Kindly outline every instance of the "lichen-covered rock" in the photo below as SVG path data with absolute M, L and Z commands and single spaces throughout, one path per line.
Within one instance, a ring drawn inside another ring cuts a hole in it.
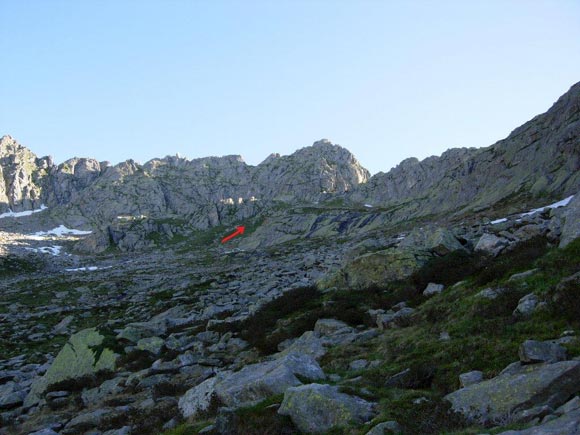
M 336 427 L 345 426 L 352 422 L 359 424 L 369 421 L 375 415 L 374 404 L 360 398 L 340 393 L 338 387 L 318 384 L 310 384 L 288 389 L 284 395 L 284 399 L 278 411 L 279 414 L 289 416 L 298 429 L 306 433 L 324 432 Z
M 154 355 L 159 355 L 164 345 L 164 340 L 159 337 L 146 337 L 148 338 L 143 338 L 138 341 L 136 348 L 150 353 Z
M 35 380 L 32 385 L 31 389 L 24 402 L 24 406 L 29 407 L 37 403 L 40 399 L 42 394 L 50 387 L 64 381 L 75 381 L 94 376 L 100 372 L 115 370 L 118 355 L 103 345 L 105 337 L 94 328 L 90 328 L 78 332 L 71 337 L 61 350 L 44 376 Z
M 390 248 L 386 250 L 366 254 L 356 258 L 347 264 L 338 272 L 334 275 L 319 282 L 318 286 L 322 288 L 335 287 L 356 290 L 362 290 L 375 287 L 384 287 L 388 282 L 406 278 L 426 264 L 431 255 L 426 251 L 422 251 L 407 249 Z
M 553 408 L 562 405 L 571 395 L 580 391 L 580 361 L 565 361 L 552 364 L 540 364 L 524 366 L 519 366 L 513 374 L 506 373 L 495 378 L 463 388 L 447 395 L 446 399 L 451 403 L 454 410 L 461 413 L 469 419 L 485 422 L 490 422 L 501 419 L 518 411 L 528 409 L 538 405 L 547 405 Z

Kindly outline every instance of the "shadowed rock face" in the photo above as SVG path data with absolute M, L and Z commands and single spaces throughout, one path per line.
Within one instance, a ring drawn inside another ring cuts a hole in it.
M 539 115 L 516 129 L 506 138 L 489 147 L 480 149 L 470 148 L 451 149 L 438 157 L 430 157 L 422 161 L 412 158 L 404 161 L 389 172 L 376 174 L 364 185 L 355 190 L 347 196 L 352 201 L 370 203 L 376 205 L 392 205 L 414 200 L 420 203 L 423 215 L 452 210 L 462 207 L 481 208 L 516 194 L 525 195 L 536 195 L 557 192 L 563 197 L 575 193 L 580 182 L 580 154 L 577 146 L 580 134 L 580 83 L 577 83 L 552 106 L 546 113 Z

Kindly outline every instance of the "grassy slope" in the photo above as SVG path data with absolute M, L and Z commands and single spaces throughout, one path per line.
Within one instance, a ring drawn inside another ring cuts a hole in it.
M 350 345 L 334 348 L 322 359 L 321 364 L 326 373 L 336 373 L 344 379 L 339 384 L 346 391 L 380 403 L 380 414 L 372 423 L 394 419 L 401 423 L 408 434 L 477 433 L 480 428 L 470 426 L 460 418 L 453 418 L 448 415 L 448 406 L 441 400 L 445 394 L 459 388 L 458 374 L 473 370 L 482 370 L 486 378 L 494 377 L 508 364 L 517 360 L 518 346 L 527 339 L 543 340 L 557 338 L 566 330 L 580 331 L 580 321 L 574 313 L 580 311 L 580 294 L 570 296 L 568 305 L 552 302 L 556 286 L 560 280 L 580 270 L 580 239 L 563 249 L 547 248 L 543 240 L 537 239 L 521 245 L 518 250 L 492 260 L 471 256 L 453 255 L 436 260 L 406 282 L 391 284 L 387 289 L 373 289 L 363 292 L 321 294 L 313 289 L 301 289 L 264 307 L 254 319 L 235 328 L 264 353 L 272 353 L 280 341 L 311 329 L 317 318 L 328 317 L 339 318 L 353 325 L 371 322 L 366 313 L 369 308 L 387 308 L 404 299 L 418 310 L 411 326 L 384 331 L 379 337 L 362 345 Z M 284 428 L 290 433 L 296 433 L 288 421 L 282 421 L 268 405 L 276 402 L 271 399 L 262 405 L 237 411 L 240 433 L 252 433 L 250 428 Z M 515 318 L 512 313 L 521 297 L 532 292 L 549 303 L 546 308 L 538 311 L 528 318 Z M 427 281 L 443 282 L 447 284 L 460 283 L 446 288 L 442 294 L 426 299 L 420 293 Z M 384 386 L 385 379 L 408 368 L 412 374 L 401 388 L 388 388 Z M 376 367 L 355 372 L 348 370 L 349 362 L 362 358 L 377 362 Z M 496 300 L 486 300 L 476 295 L 487 287 L 507 289 L 505 293 Z M 520 281 L 507 281 L 512 274 L 533 268 L 539 269 L 536 273 Z M 350 427 L 332 431 L 337 434 L 364 434 L 369 428 Z M 196 433 L 196 422 L 184 424 L 170 434 Z M 570 345 L 570 356 L 580 356 L 580 345 Z M 448 332 L 450 340 L 439 340 L 440 332 Z M 414 405 L 414 400 L 424 397 L 430 400 Z

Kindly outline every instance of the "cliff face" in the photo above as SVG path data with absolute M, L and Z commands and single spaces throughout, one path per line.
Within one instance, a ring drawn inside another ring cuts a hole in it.
M 387 173 L 380 173 L 372 177 L 369 182 L 353 191 L 347 198 L 356 202 L 367 202 L 378 205 L 389 206 L 413 200 L 417 200 L 426 214 L 448 211 L 466 207 L 474 209 L 485 207 L 518 194 L 523 196 L 566 195 L 576 193 L 580 184 L 580 82 L 559 99 L 546 113 L 539 115 L 516 129 L 506 138 L 489 147 L 481 149 L 468 148 L 452 149 L 437 157 L 431 157 L 424 160 L 408 159 Z
M 39 159 L 29 150 L 18 143 L 9 136 L 0 137 L 0 212 L 5 212 L 10 208 L 14 211 L 20 211 L 29 210 L 41 206 L 41 181 L 47 174 L 52 165 L 52 161 L 47 157 Z
M 580 185 L 580 83 L 575 85 L 547 111 L 514 130 L 508 137 L 486 148 L 462 148 L 448 150 L 439 157 L 430 157 L 422 161 L 412 158 L 406 160 L 390 171 L 371 177 L 349 151 L 326 140 L 319 141 L 288 156 L 273 154 L 257 166 L 247 165 L 240 156 L 211 157 L 189 160 L 175 156 L 152 160 L 142 165 L 130 160 L 114 166 L 88 158 L 75 158 L 55 166 L 49 157 L 39 158 L 7 135 L 0 140 L 0 212 L 30 210 L 47 204 L 51 215 L 66 223 L 89 226 L 97 231 L 100 249 L 106 246 L 110 237 L 118 243 L 131 229 L 139 233 L 131 239 L 143 242 L 153 233 L 172 233 L 193 229 L 206 229 L 219 225 L 232 225 L 268 212 L 268 225 L 262 225 L 256 235 L 262 234 L 259 244 L 271 244 L 280 233 L 292 238 L 334 235 L 340 231 L 361 232 L 418 218 L 439 217 L 484 210 L 501 204 L 505 212 L 517 212 L 528 202 L 541 202 L 545 199 L 559 199 L 577 192 Z M 150 219 L 136 226 L 136 220 Z M 298 209 L 306 204 L 309 209 Z
M 214 225 L 221 221 L 221 212 L 233 205 L 253 211 L 256 202 L 262 203 L 277 200 L 289 202 L 316 201 L 325 193 L 342 193 L 369 179 L 369 173 L 356 160 L 350 152 L 325 140 L 320 141 L 289 156 L 272 156 L 256 167 L 248 165 L 239 156 L 212 157 L 190 160 L 174 157 L 152 160 L 143 165 L 130 160 L 114 166 L 85 158 L 73 158 L 57 166 L 48 158 L 40 159 L 8 135 L 1 139 L 1 168 L 3 181 L 0 185 L 0 206 L 2 211 L 9 209 L 16 211 L 38 208 L 42 202 L 50 207 L 60 206 L 92 223 L 105 223 L 121 215 L 135 215 L 160 216 L 168 214 L 189 217 L 201 228 Z

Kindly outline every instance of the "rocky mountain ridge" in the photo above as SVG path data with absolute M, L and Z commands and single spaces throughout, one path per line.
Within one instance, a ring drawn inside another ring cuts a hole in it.
M 529 202 L 533 204 L 574 194 L 580 182 L 580 155 L 577 144 L 580 133 L 580 84 L 576 84 L 548 110 L 515 130 L 506 138 L 484 149 L 464 148 L 448 150 L 439 157 L 431 157 L 424 160 L 408 159 L 387 173 L 380 173 L 371 177 L 350 152 L 324 139 L 289 156 L 272 155 L 255 167 L 246 165 L 240 156 L 212 157 L 190 160 L 175 156 L 152 160 L 142 165 L 130 160 L 114 166 L 93 159 L 75 158 L 55 166 L 48 156 L 40 159 L 9 136 L 0 139 L 0 159 L 4 182 L 0 184 L 0 212 L 28 210 L 47 205 L 51 213 L 67 224 L 95 229 L 93 241 L 81 248 L 90 251 L 105 249 L 111 240 L 116 244 L 125 237 L 127 218 L 149 219 L 133 234 L 129 234 L 127 240 L 140 241 L 121 244 L 127 250 L 149 245 L 143 241 L 160 230 L 158 220 L 180 222 L 163 232 L 183 233 L 183 228 L 202 230 L 221 225 L 232 225 L 276 209 L 298 206 L 324 207 L 343 204 L 349 209 L 365 206 L 387 212 L 379 217 L 379 221 L 393 225 L 407 220 L 451 213 L 462 214 L 486 210 L 501 203 L 513 205 L 511 213 Z M 302 237 L 319 232 L 321 224 L 311 225 L 317 219 L 302 220 L 297 227 Z M 284 223 L 290 218 L 285 214 L 281 219 Z M 328 220 L 341 219 L 335 215 Z M 274 222 L 281 215 L 274 214 Z
M 37 157 L 11 139 L 2 138 L 3 199 L 13 206 L 0 212 L 0 435 L 265 434 L 331 433 L 336 435 L 425 434 L 580 435 L 580 291 L 580 206 L 578 116 L 580 87 L 576 85 L 550 109 L 490 148 L 452 150 L 424 161 L 408 160 L 387 174 L 369 176 L 348 151 L 323 141 L 284 157 L 272 155 L 257 167 L 249 167 L 237 156 L 188 160 L 173 156 L 139 165 L 131 160 L 115 166 L 80 157 L 59 165 Z M 245 234 L 222 245 L 221 238 L 242 221 L 247 226 Z

